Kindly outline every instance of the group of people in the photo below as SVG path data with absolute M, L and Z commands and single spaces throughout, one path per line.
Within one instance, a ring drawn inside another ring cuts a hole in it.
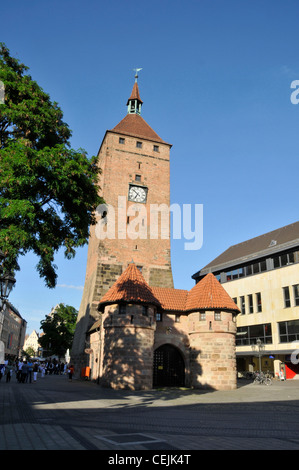
M 15 372 L 16 380 L 20 383 L 33 383 L 37 382 L 38 372 L 42 378 L 46 375 L 64 375 L 68 374 L 68 377 L 71 382 L 73 374 L 73 366 L 55 360 L 46 361 L 42 362 L 38 361 L 32 361 L 29 359 L 27 360 L 17 360 L 13 363 L 7 360 L 0 364 L 0 381 L 5 375 L 6 379 L 6 382 L 10 382 L 13 372 Z

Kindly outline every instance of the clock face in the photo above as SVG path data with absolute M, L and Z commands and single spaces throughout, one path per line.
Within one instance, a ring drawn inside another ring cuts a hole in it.
M 129 200 L 136 202 L 142 203 L 146 202 L 147 195 L 147 191 L 146 188 L 141 187 L 137 186 L 130 186 L 129 191 Z

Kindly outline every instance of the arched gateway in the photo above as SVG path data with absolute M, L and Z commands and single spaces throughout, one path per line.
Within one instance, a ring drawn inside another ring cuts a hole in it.
M 185 365 L 184 360 L 179 350 L 175 347 L 169 344 L 165 344 L 157 348 L 154 352 L 153 379 L 153 386 L 181 386 L 181 387 L 185 385 Z

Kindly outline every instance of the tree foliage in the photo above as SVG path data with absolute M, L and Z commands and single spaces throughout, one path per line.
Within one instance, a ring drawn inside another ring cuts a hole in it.
M 37 270 L 48 287 L 55 287 L 57 276 L 54 255 L 63 246 L 66 258 L 73 257 L 77 248 L 87 243 L 89 234 L 89 226 L 95 223 L 95 208 L 103 202 L 98 193 L 98 177 L 100 172 L 96 157 L 88 158 L 84 149 L 74 150 L 70 144 L 71 132 L 68 126 L 63 120 L 63 113 L 56 102 L 52 103 L 49 96 L 26 72 L 28 68 L 10 55 L 8 48 L 0 42 L 0 79 L 5 85 L 5 103 L 0 105 L 0 250 L 5 254 L 4 269 L 9 270 L 19 269 L 18 257 L 32 251 L 38 256 Z
M 66 353 L 67 349 L 71 348 L 76 325 L 76 323 L 78 312 L 74 307 L 60 303 L 50 315 L 46 316 L 45 320 L 41 320 L 41 328 L 44 333 L 39 339 L 39 342 L 42 348 L 46 350 L 48 355 L 57 355 L 61 357 Z

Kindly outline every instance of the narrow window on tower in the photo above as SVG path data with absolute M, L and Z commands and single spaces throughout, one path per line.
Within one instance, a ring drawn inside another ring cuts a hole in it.
M 121 314 L 125 314 L 126 312 L 126 305 L 124 304 L 120 304 L 119 307 L 119 313 Z
M 158 145 L 154 145 L 153 148 L 153 149 L 155 152 L 159 152 L 159 146 Z
M 142 142 L 138 141 L 136 143 L 136 147 L 138 148 L 142 148 Z
M 125 139 L 121 137 L 119 137 L 119 143 L 121 144 L 125 144 Z
M 141 175 L 137 174 L 135 176 L 135 181 L 140 182 L 141 182 Z
M 142 306 L 142 315 L 144 316 L 148 316 L 148 307 L 146 306 Z

